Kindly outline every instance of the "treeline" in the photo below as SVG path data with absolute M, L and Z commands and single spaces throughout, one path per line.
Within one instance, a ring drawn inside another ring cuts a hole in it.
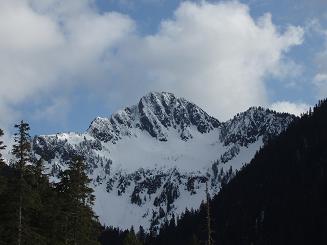
M 89 186 L 90 180 L 85 173 L 86 169 L 86 165 L 82 158 L 77 156 L 67 163 L 68 169 L 60 173 L 59 179 L 54 183 L 50 183 L 48 176 L 44 174 L 44 167 L 42 159 L 38 159 L 32 154 L 29 131 L 29 125 L 22 121 L 15 126 L 17 132 L 14 137 L 15 141 L 12 152 L 14 159 L 11 160 L 9 165 L 5 164 L 1 150 L 5 149 L 4 143 L 0 140 L 0 244 L 13 245 L 13 244 L 22 245 L 86 245 L 99 244 L 98 239 L 101 227 L 92 209 L 94 200 L 93 191 Z M 0 138 L 4 132 L 0 129 Z
M 128 230 L 122 230 L 112 227 L 108 227 L 103 230 L 99 240 L 104 245 L 176 245 L 182 244 L 193 245 L 197 245 L 206 244 L 209 238 L 208 233 L 207 204 L 203 202 L 199 210 L 190 210 L 186 209 L 184 213 L 180 216 L 175 218 L 174 215 L 169 221 L 168 218 L 158 230 L 153 229 L 146 233 L 141 225 L 136 233 L 133 227 Z M 211 204 L 209 208 L 213 208 Z

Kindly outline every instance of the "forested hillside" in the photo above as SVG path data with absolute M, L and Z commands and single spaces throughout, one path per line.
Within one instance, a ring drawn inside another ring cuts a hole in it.
M 249 164 L 236 174 L 236 177 L 223 187 L 219 194 L 210 203 L 212 215 L 211 227 L 213 231 L 211 235 L 214 244 L 326 244 L 327 240 L 327 111 L 327 100 L 321 102 L 311 111 L 292 123 L 286 132 L 270 142 L 260 150 Z M 192 212 L 188 211 L 178 220 L 177 228 L 172 224 L 162 228 L 159 236 L 149 239 L 148 244 L 203 244 L 208 241 L 206 210 L 206 206 L 202 205 L 200 211 Z

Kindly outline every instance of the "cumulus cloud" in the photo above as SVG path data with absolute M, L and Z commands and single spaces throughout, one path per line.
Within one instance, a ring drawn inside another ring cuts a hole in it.
M 0 96 L 0 103 L 2 107 L 10 108 L 10 107 L 42 95 L 47 93 L 51 96 L 53 88 L 64 90 L 70 87 L 81 86 L 83 83 L 100 79 L 106 69 L 103 60 L 105 56 L 114 51 L 115 45 L 133 29 L 134 22 L 126 16 L 116 13 L 98 14 L 91 1 L 69 1 L 47 0 L 43 1 L 29 0 L 5 0 L 0 2 L 0 81 L 1 85 Z
M 310 107 L 311 106 L 305 103 L 295 103 L 287 101 L 280 101 L 273 103 L 270 107 L 271 109 L 276 111 L 279 112 L 285 112 L 299 116 L 304 113 L 308 111 Z
M 183 2 L 176 11 L 173 18 L 162 22 L 159 31 L 153 35 L 142 37 L 138 37 L 119 51 L 119 62 L 128 66 L 121 65 L 123 72 L 128 67 L 128 71 L 124 78 L 128 83 L 121 88 L 122 93 L 134 93 L 138 91 L 140 95 L 147 90 L 169 90 L 194 101 L 212 114 L 223 120 L 253 105 L 266 104 L 268 99 L 264 79 L 268 76 L 287 72 L 285 68 L 281 68 L 285 63 L 285 55 L 290 48 L 303 42 L 303 29 L 299 27 L 289 26 L 285 32 L 279 32 L 277 27 L 272 23 L 271 14 L 266 14 L 255 21 L 251 16 L 247 6 L 236 2 L 226 2 L 214 4 L 203 2 L 197 4 L 189 2 Z
M 134 102 L 136 97 L 142 95 L 150 90 L 161 90 L 170 91 L 193 101 L 221 120 L 225 119 L 249 106 L 267 104 L 268 100 L 265 82 L 265 77 L 284 75 L 294 68 L 294 63 L 290 63 L 289 70 L 285 65 L 287 52 L 294 46 L 303 43 L 303 28 L 290 26 L 285 31 L 281 31 L 273 23 L 269 12 L 258 19 L 252 19 L 248 6 L 237 2 L 229 2 L 211 3 L 204 1 L 200 3 L 182 2 L 172 18 L 162 21 L 157 32 L 152 35 L 142 35 L 137 33 L 137 23 L 128 16 L 115 12 L 99 13 L 93 0 L 70 1 L 48 0 L 1 0 L 0 5 L 0 80 L 1 84 L 0 97 L 0 105 L 5 108 L 32 100 L 36 97 L 57 95 L 59 90 L 77 90 L 82 86 L 88 85 L 91 92 L 101 93 L 115 104 L 119 106 Z M 43 109 L 44 114 L 55 114 L 53 107 Z M 37 115 L 43 112 L 36 110 Z

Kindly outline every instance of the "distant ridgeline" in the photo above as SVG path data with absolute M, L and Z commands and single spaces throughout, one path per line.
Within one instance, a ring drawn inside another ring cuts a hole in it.
M 242 168 L 230 182 L 224 186 L 218 195 L 214 197 L 210 204 L 212 214 L 213 244 L 225 245 L 238 244 L 327 244 L 327 101 L 323 100 L 300 119 L 294 121 L 287 130 L 264 146 L 249 164 Z M 148 244 L 156 245 L 163 244 L 177 245 L 188 244 L 203 244 L 207 241 L 206 222 L 206 210 L 204 204 L 199 211 L 186 211 L 177 222 L 177 226 L 168 224 L 160 229 L 160 235 L 149 240 Z

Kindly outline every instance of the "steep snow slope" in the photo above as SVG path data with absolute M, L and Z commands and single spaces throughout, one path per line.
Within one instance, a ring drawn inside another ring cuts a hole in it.
M 151 93 L 141 98 L 138 104 L 117 112 L 109 118 L 96 118 L 84 134 L 68 133 L 35 137 L 33 143 L 34 152 L 42 157 L 47 161 L 48 171 L 56 182 L 58 172 L 66 168 L 65 162 L 74 155 L 83 155 L 87 159 L 89 176 L 93 179 L 92 184 L 95 190 L 96 197 L 95 210 L 103 224 L 124 228 L 137 227 L 141 225 L 147 229 L 156 227 L 166 219 L 179 214 L 187 208 L 198 208 L 205 195 L 204 190 L 206 181 L 208 177 L 211 195 L 217 193 L 222 183 L 227 182 L 232 178 L 235 171 L 241 168 L 243 164 L 249 162 L 260 146 L 270 138 L 282 132 L 295 117 L 288 114 L 282 114 L 260 108 L 252 108 L 223 123 L 212 117 L 194 104 L 182 98 L 177 98 L 172 93 Z

